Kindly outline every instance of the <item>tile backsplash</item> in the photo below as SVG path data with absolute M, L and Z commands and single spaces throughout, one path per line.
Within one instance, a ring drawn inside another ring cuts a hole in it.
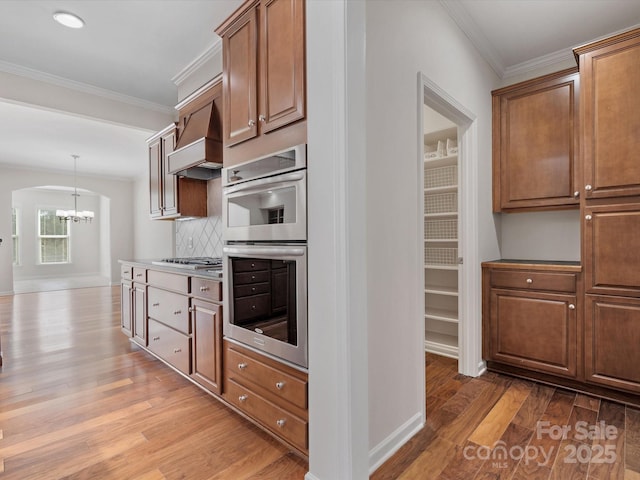
M 176 242 L 176 257 L 221 257 L 223 244 L 222 237 L 222 219 L 219 215 L 197 219 L 177 221 L 175 222 Z

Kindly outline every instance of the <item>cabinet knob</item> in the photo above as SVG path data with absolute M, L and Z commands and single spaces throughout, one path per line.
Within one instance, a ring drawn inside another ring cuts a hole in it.
M 251 310 L 256 310 L 257 306 L 256 308 L 256 305 L 252 305 L 251 308 Z
M 245 394 L 238 396 L 238 400 L 241 402 L 245 402 L 248 398 L 249 397 Z
M 194 312 L 194 308 L 193 307 L 189 307 L 188 310 L 189 313 L 193 313 Z
M 586 191 L 590 191 L 592 190 L 592 186 L 590 184 L 586 184 L 588 185 L 585 185 L 585 189 Z
M 573 195 L 575 199 L 576 198 L 579 198 L 580 193 L 579 191 L 575 191 Z
M 199 288 L 200 292 L 205 292 L 209 290 L 209 287 L 203 286 L 202 286 Z
M 284 388 L 285 384 L 285 382 L 279 381 L 281 382 L 276 382 L 276 384 L 275 385 L 278 390 L 282 390 Z
M 575 308 L 576 308 L 574 304 L 569 304 L 568 307 L 570 310 L 575 310 Z
M 247 365 L 246 363 L 239 363 L 238 366 L 239 369 L 242 370 L 246 369 Z
M 277 426 L 281 428 L 283 428 L 284 427 L 286 423 L 286 419 L 278 419 L 276 422 Z
M 266 119 L 264 115 L 259 115 L 259 121 L 263 123 L 267 120 Z
M 527 278 L 526 281 L 527 284 L 532 284 L 533 282 L 534 281 L 530 278 Z
M 586 215 L 585 216 L 585 220 L 590 221 L 592 219 L 592 215 L 588 214 Z
M 250 121 L 249 119 L 248 125 L 249 127 L 253 127 L 255 124 L 255 122 L 252 118 Z

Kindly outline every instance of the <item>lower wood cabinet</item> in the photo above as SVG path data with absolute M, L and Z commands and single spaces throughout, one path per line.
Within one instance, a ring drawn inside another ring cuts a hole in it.
M 587 382 L 595 384 L 624 390 L 635 393 L 640 393 L 640 326 L 640 299 L 610 296 L 598 296 L 586 295 L 585 306 L 585 374 Z
M 129 337 L 131 337 L 133 328 L 132 323 L 133 312 L 132 311 L 132 292 L 133 286 L 132 282 L 123 279 L 121 285 L 121 329 L 123 333 Z
M 279 437 L 305 455 L 308 455 L 308 401 L 307 374 L 294 368 L 276 361 L 231 342 L 224 340 L 224 348 L 224 389 L 223 397 L 240 411 Z
M 147 346 L 147 303 L 146 299 L 147 293 L 147 287 L 143 284 L 133 283 L 132 297 L 133 303 L 132 308 L 133 320 L 132 318 L 133 336 L 135 341 L 142 346 Z
M 483 356 L 489 363 L 489 369 L 502 365 L 574 379 L 580 377 L 579 327 L 578 316 L 581 311 L 577 294 L 580 281 L 580 266 L 576 264 L 555 265 L 534 263 L 501 261 L 483 263 Z
M 222 306 L 204 301 L 193 299 L 191 308 L 193 336 L 192 378 L 212 392 L 221 394 L 222 386 Z

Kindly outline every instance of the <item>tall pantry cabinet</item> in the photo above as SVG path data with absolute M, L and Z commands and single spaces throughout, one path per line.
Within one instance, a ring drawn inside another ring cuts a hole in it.
M 588 383 L 640 393 L 640 269 L 640 130 L 640 92 L 637 87 L 640 83 L 640 29 L 575 49 L 581 75 L 581 134 L 584 176 L 583 193 L 581 203 L 583 243 L 582 258 L 585 275 L 584 360 L 585 379 Z

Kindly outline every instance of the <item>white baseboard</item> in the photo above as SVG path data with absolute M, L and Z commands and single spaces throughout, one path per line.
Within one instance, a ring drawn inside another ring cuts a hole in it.
M 376 446 L 369 452 L 369 471 L 370 475 L 402 447 L 406 442 L 422 429 L 424 425 L 422 412 L 417 412 L 415 415 L 393 432 L 389 436 Z
M 425 350 L 432 353 L 437 354 L 451 358 L 458 359 L 458 349 L 459 348 L 425 340 Z
M 0 292 L 0 296 L 9 296 L 14 295 L 14 291 L 13 290 L 11 291 Z
M 305 476 L 305 480 L 320 480 L 319 478 L 309 472 L 307 472 Z

